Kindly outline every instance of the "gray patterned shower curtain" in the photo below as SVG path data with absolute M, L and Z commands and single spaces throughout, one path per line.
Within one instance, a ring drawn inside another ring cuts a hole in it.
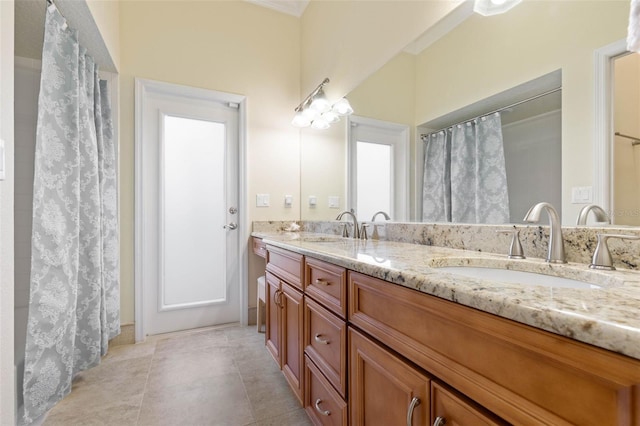
M 426 146 L 423 194 L 423 221 L 436 222 L 506 224 L 510 220 L 508 191 L 500 113 L 495 113 L 471 121 L 453 126 L 450 132 L 446 130 L 431 135 Z
M 27 331 L 23 394 L 25 399 L 20 421 L 27 425 L 39 418 L 71 391 L 71 383 L 75 374 L 99 364 L 101 356 L 106 353 L 109 340 L 120 333 L 119 312 L 119 249 L 116 162 L 111 113 L 106 82 L 98 80 L 98 66 L 79 44 L 76 31 L 70 29 L 54 5 L 49 5 L 46 15 L 36 138 L 29 315 Z

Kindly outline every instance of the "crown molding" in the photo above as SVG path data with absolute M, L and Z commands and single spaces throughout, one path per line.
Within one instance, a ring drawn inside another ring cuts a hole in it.
M 260 6 L 269 8 L 277 11 L 283 13 L 291 15 L 300 18 L 304 12 L 310 0 L 244 0 L 250 3 Z
M 408 45 L 404 50 L 405 52 L 416 55 L 420 53 L 448 33 L 461 24 L 474 14 L 473 8 L 474 2 L 469 0 L 464 0 L 461 4 L 439 21 L 427 30 L 413 42 Z

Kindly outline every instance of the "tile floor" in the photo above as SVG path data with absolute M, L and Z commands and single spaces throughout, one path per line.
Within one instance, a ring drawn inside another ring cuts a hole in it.
M 100 366 L 77 375 L 72 393 L 51 410 L 44 423 L 45 426 L 108 425 L 120 426 L 137 425 L 177 425 L 181 426 L 220 425 L 228 426 L 259 425 L 312 425 L 264 345 L 264 334 L 257 333 L 254 326 L 244 327 L 234 325 L 151 337 L 141 344 L 112 347 Z

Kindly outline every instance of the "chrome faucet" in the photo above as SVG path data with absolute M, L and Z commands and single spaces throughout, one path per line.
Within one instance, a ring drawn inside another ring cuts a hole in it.
M 345 214 L 350 215 L 353 221 L 354 229 L 353 238 L 359 238 L 359 231 L 358 222 L 356 217 L 354 213 L 350 211 L 343 211 L 337 216 L 336 220 L 341 220 L 342 218 Z
M 384 218 L 386 220 L 391 220 L 391 218 L 386 212 L 382 211 L 377 211 L 379 212 L 374 213 L 373 218 L 372 216 L 371 222 L 375 222 L 376 217 L 381 214 Z
M 589 204 L 581 209 L 578 216 L 577 223 L 578 226 L 582 225 L 586 225 L 587 218 L 589 211 L 593 211 L 597 221 L 600 222 L 604 222 L 611 223 L 610 219 L 607 214 L 600 206 L 593 204 Z
M 524 222 L 535 223 L 540 220 L 540 214 L 542 210 L 546 210 L 549 218 L 550 226 L 550 232 L 548 252 L 546 261 L 552 263 L 566 263 L 562 233 L 560 221 L 558 214 L 554 207 L 550 204 L 546 202 L 541 202 L 534 205 L 527 213 L 524 218 Z

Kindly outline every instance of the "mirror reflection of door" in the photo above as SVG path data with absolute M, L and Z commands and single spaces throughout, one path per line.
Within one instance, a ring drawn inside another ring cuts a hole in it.
M 369 221 L 376 212 L 383 211 L 389 214 L 394 221 L 402 221 L 407 219 L 409 194 L 408 181 L 408 139 L 409 131 L 407 126 L 361 117 L 350 117 L 349 150 L 349 160 L 348 205 L 356 214 L 360 221 Z
M 640 226 L 640 220 L 640 59 L 640 54 L 625 54 L 614 58 L 613 62 L 614 74 L 613 109 L 613 122 L 615 135 L 613 141 L 613 202 L 611 215 L 612 223 L 620 225 Z

